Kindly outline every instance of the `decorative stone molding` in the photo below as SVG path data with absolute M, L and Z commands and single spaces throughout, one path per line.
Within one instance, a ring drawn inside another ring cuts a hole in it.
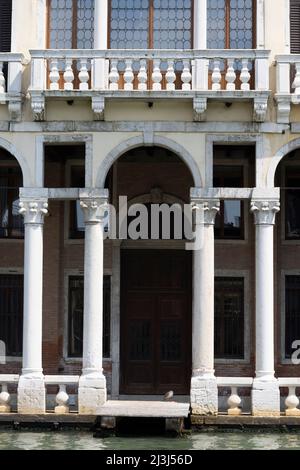
M 207 97 L 202 97 L 196 96 L 198 97 L 194 97 L 193 101 L 194 117 L 194 121 L 201 122 L 206 120 L 207 101 Z
M 281 95 L 275 95 L 275 100 L 277 104 L 277 122 L 280 123 L 285 124 L 289 124 L 290 120 L 291 104 L 291 100 L 290 95 L 285 95 L 279 96 Z
M 36 201 L 21 199 L 19 205 L 20 209 L 19 210 L 19 214 L 23 216 L 25 224 L 43 224 L 45 215 L 48 215 L 48 199 L 34 200 Z
M 103 121 L 104 119 L 105 100 L 104 96 L 93 96 L 92 99 L 92 108 L 94 116 L 94 120 L 97 121 Z
M 264 122 L 266 118 L 267 111 L 268 105 L 268 97 L 266 96 L 256 96 L 254 99 L 254 113 L 253 120 L 256 122 Z
M 10 115 L 10 120 L 16 122 L 20 122 L 21 120 L 22 112 L 22 100 L 21 96 L 10 96 L 9 99 L 8 108 Z
M 193 200 L 192 198 L 191 202 L 192 210 L 196 210 L 196 224 L 210 225 L 214 225 L 216 216 L 220 209 L 220 199 L 202 200 Z
M 279 200 L 267 201 L 269 200 L 252 200 L 250 210 L 254 215 L 254 223 L 257 225 L 275 225 L 275 219 L 276 213 L 280 211 L 280 204 Z
M 45 99 L 44 95 L 40 92 L 37 92 L 31 91 L 31 106 L 33 114 L 33 117 L 35 121 L 44 121 L 45 119 Z

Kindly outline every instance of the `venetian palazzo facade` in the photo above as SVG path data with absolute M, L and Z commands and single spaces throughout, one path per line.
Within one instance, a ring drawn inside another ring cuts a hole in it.
M 289 0 L 0 0 L 0 386 L 0 411 L 36 414 L 55 408 L 50 396 L 57 394 L 57 412 L 66 412 L 70 407 L 82 414 L 97 414 L 108 397 L 161 396 L 169 390 L 189 398 L 194 415 L 250 412 L 257 416 L 299 415 L 300 303 L 300 1 Z M 121 212 L 120 196 L 126 197 L 130 208 L 137 204 L 189 205 L 201 216 L 194 219 L 194 232 L 203 238 L 197 250 L 186 250 L 186 239 L 174 237 L 150 239 L 106 236 L 111 226 L 107 202 Z

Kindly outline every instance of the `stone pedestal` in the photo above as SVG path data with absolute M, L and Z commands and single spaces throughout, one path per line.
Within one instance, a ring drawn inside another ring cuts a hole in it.
M 100 407 L 106 403 L 107 399 L 106 380 L 104 376 L 99 375 L 99 377 L 85 376 L 81 376 L 79 382 L 78 398 L 79 408 L 79 414 L 83 414 L 94 415 L 98 414 Z
M 261 416 L 265 417 L 270 416 L 280 416 L 280 393 L 278 383 L 276 379 L 265 381 L 255 378 L 253 384 L 251 398 L 252 396 L 252 414 L 255 416 Z
M 22 375 L 19 380 L 18 389 L 18 414 L 41 414 L 45 413 L 46 407 L 46 393 L 44 379 L 42 375 L 39 376 L 27 375 Z
M 216 378 L 212 376 L 211 378 L 197 377 L 192 377 L 191 382 L 191 399 L 192 413 L 195 415 L 217 415 L 218 411 L 218 393 L 217 382 Z

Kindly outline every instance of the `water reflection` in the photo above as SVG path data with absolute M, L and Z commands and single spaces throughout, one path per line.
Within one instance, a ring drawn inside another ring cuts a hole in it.
M 300 433 L 287 433 L 243 432 L 239 431 L 233 432 L 211 432 L 195 434 L 179 438 L 145 437 L 136 438 L 124 437 L 114 437 L 102 439 L 97 438 L 93 438 L 92 433 L 75 431 L 54 432 L 10 431 L 0 430 L 0 450 L 8 449 L 13 450 L 129 450 L 216 450 L 223 449 L 228 450 L 243 449 L 272 450 L 287 449 L 300 450 Z

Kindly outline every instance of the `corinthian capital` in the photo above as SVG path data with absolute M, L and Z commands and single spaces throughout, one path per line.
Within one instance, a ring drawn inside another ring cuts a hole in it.
M 217 199 L 213 199 L 209 200 L 192 200 L 191 203 L 192 210 L 196 212 L 196 224 L 210 225 L 214 225 L 216 216 L 220 209 L 220 201 Z
M 43 224 L 44 218 L 48 213 L 48 199 L 31 200 L 21 199 L 19 203 L 19 214 L 23 216 L 25 224 Z
M 275 225 L 275 220 L 276 214 L 280 209 L 280 204 L 279 200 L 252 200 L 251 203 L 250 212 L 252 212 L 254 216 L 254 223 L 257 225 Z
M 106 198 L 80 198 L 80 205 L 84 215 L 84 219 L 86 224 L 91 223 L 103 223 L 107 212 L 109 207 Z

